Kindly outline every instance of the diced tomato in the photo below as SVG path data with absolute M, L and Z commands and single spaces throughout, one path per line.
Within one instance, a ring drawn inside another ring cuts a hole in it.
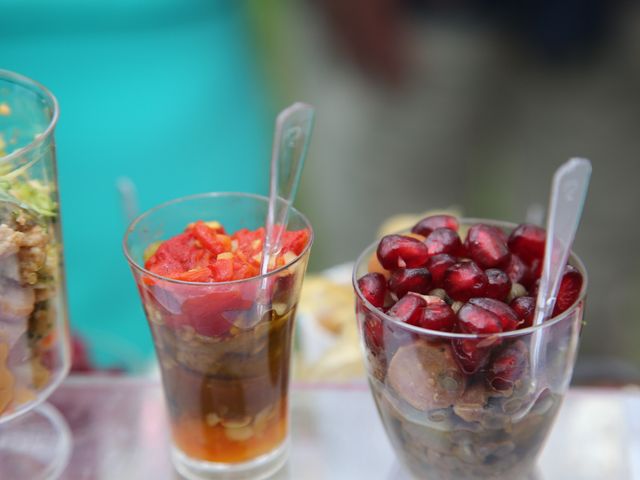
M 192 226 L 191 231 L 194 237 L 199 241 L 202 246 L 210 251 L 215 254 L 221 253 L 218 249 L 218 244 L 216 241 L 216 233 L 207 226 L 202 221 L 198 221 Z
M 214 285 L 201 287 L 177 284 L 156 279 L 140 282 L 141 293 L 148 292 L 147 301 L 155 303 L 167 326 L 174 328 L 189 324 L 201 335 L 217 336 L 226 334 L 233 324 L 233 318 L 252 307 L 256 299 L 257 289 L 262 288 L 259 278 L 264 239 L 264 227 L 255 230 L 241 229 L 229 237 L 219 223 L 198 221 L 189 225 L 184 232 L 162 243 L 144 265 L 147 269 L 157 274 L 177 280 L 191 282 L 223 282 L 242 279 L 257 279 L 237 285 Z M 281 230 L 283 246 L 271 269 L 291 261 L 292 255 L 299 255 L 309 242 L 310 234 L 308 230 L 291 231 Z M 280 289 L 279 295 L 287 295 L 288 286 L 283 284 Z M 269 278 L 268 291 L 273 288 L 276 278 Z
M 309 231 L 306 229 L 295 231 L 288 231 L 284 232 L 282 240 L 282 244 L 283 246 L 281 252 L 284 253 L 289 251 L 293 252 L 297 255 L 300 255 L 309 241 L 310 235 Z
M 259 267 L 252 264 L 248 262 L 237 259 L 237 262 L 234 267 L 235 271 L 235 275 L 236 279 L 245 279 L 257 276 L 259 275 Z
M 209 267 L 213 275 L 213 280 L 217 282 L 221 282 L 234 280 L 234 264 L 232 256 L 227 258 L 218 258 L 214 264 Z
M 231 240 L 227 235 L 215 232 L 217 230 L 212 229 L 203 222 L 198 220 L 191 228 L 194 238 L 198 240 L 202 246 L 216 256 L 221 253 L 231 250 Z
M 198 267 L 187 271 L 174 274 L 168 277 L 178 280 L 190 282 L 209 282 L 213 280 L 211 270 L 207 267 Z
M 181 271 L 183 267 L 181 263 L 168 255 L 164 252 L 156 252 L 145 264 L 146 269 L 163 276 L 168 276 Z
M 172 259 L 184 265 L 189 263 L 192 255 L 193 243 L 193 237 L 188 233 L 182 233 L 162 243 L 158 248 L 155 255 L 150 258 L 150 261 L 159 254 L 163 254 Z
M 260 240 L 264 239 L 264 229 L 265 228 L 261 227 L 255 230 L 249 230 L 245 228 L 237 231 L 232 235 L 232 238 L 238 240 L 238 244 L 246 246 L 251 244 L 255 240 L 260 239 Z
M 206 266 L 209 260 L 210 253 L 202 248 L 195 245 L 194 237 L 190 233 L 186 232 L 174 237 L 162 243 L 153 255 L 149 258 L 145 264 L 145 268 L 155 273 L 166 276 L 192 269 L 201 266 Z

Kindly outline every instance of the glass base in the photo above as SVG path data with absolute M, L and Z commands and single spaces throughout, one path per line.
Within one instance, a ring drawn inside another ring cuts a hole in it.
M 397 460 L 392 466 L 389 473 L 386 478 L 386 480 L 413 480 L 420 477 L 415 477 L 410 474 L 408 469 L 405 469 Z M 545 480 L 542 475 L 536 467 L 533 472 L 526 476 L 519 480 Z
M 58 478 L 68 463 L 72 448 L 72 438 L 71 433 L 64 419 L 58 411 L 49 404 L 44 403 L 32 410 L 10 421 L 0 425 L 0 479 L 5 480 L 48 480 Z
M 172 447 L 172 457 L 175 468 L 182 476 L 189 480 L 262 480 L 270 477 L 283 467 L 288 457 L 289 451 L 289 439 L 287 438 L 278 448 L 251 461 L 240 463 L 223 463 L 195 460 L 189 457 L 176 447 Z

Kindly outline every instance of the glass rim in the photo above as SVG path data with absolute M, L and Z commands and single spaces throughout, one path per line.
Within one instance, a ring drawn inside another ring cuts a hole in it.
M 585 299 L 588 282 L 588 277 L 586 269 L 582 261 L 572 250 L 569 256 L 570 263 L 578 268 L 583 277 L 583 284 L 577 299 L 569 308 L 560 314 L 538 325 L 510 331 L 490 334 L 460 333 L 439 331 L 416 326 L 398 321 L 375 307 L 365 298 L 359 288 L 357 274 L 358 269 L 370 256 L 376 249 L 380 240 L 379 238 L 365 248 L 356 261 L 352 274 L 352 284 L 358 300 L 362 302 L 367 309 L 385 321 L 415 333 L 424 334 L 450 339 L 484 339 L 493 337 L 498 338 L 504 338 L 517 337 L 534 333 L 543 329 L 549 328 L 569 317 Z M 516 228 L 518 224 L 510 222 L 477 218 L 458 218 L 459 223 L 471 225 L 478 223 L 483 223 L 510 229 Z M 403 234 L 409 232 L 409 228 L 390 234 Z
M 246 198 L 263 201 L 268 204 L 268 197 L 262 195 L 244 192 L 205 192 L 176 198 L 165 202 L 145 211 L 136 217 L 131 223 L 126 230 L 122 241 L 122 245 L 125 256 L 129 264 L 140 272 L 161 281 L 172 283 L 178 285 L 195 286 L 206 287 L 236 285 L 271 277 L 281 272 L 294 265 L 307 255 L 314 241 L 314 231 L 307 217 L 294 207 L 290 206 L 291 211 L 298 215 L 306 226 L 310 233 L 309 240 L 300 254 L 296 256 L 293 260 L 281 266 L 266 273 L 243 279 L 219 282 L 196 282 L 174 279 L 152 272 L 134 260 L 127 246 L 128 240 L 138 224 L 143 220 L 154 213 L 165 208 L 176 204 L 198 199 L 227 197 Z
M 26 145 L 15 150 L 7 155 L 0 157 L 0 163 L 7 163 L 30 152 L 43 143 L 51 134 L 56 127 L 59 116 L 59 105 L 57 100 L 50 90 L 38 82 L 28 77 L 8 70 L 0 69 L 0 80 L 7 80 L 16 84 L 31 88 L 39 93 L 50 102 L 53 109 L 51 117 L 47 126 L 42 133 L 36 135 L 32 141 Z

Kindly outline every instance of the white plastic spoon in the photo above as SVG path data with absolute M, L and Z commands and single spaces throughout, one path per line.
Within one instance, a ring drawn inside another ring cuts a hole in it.
M 557 170 L 553 178 L 547 222 L 545 254 L 533 322 L 533 326 L 539 326 L 552 314 L 562 277 L 580 220 L 587 192 L 592 169 L 590 161 L 582 158 L 572 158 Z M 531 376 L 535 379 L 541 361 L 542 331 L 538 330 L 533 334 L 531 353 Z
M 294 200 L 297 190 L 308 148 L 315 114 L 315 109 L 310 105 L 298 102 L 280 112 L 276 120 L 270 170 L 270 188 L 268 209 L 265 221 L 265 233 L 260 270 L 262 277 L 256 307 L 256 312 L 247 328 L 259 321 L 271 308 L 271 300 L 268 294 L 268 279 L 265 274 L 269 271 L 271 260 L 276 257 L 281 248 L 282 233 L 286 226 L 288 219 L 289 210 Z M 273 228 L 277 226 L 282 228 Z
M 282 233 L 287 223 L 289 211 L 295 197 L 307 152 L 313 126 L 315 111 L 312 106 L 298 102 L 283 110 L 277 117 L 272 150 L 270 178 L 270 188 L 268 212 L 265 221 L 265 239 L 261 264 L 261 275 L 268 273 L 270 260 L 279 253 Z M 283 227 L 275 229 L 276 225 Z

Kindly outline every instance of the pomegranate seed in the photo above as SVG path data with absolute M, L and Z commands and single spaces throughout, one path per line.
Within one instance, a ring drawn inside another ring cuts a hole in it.
M 457 339 L 452 341 L 452 345 L 456 361 L 463 372 L 467 375 L 473 375 L 485 365 L 491 352 L 491 348 L 478 346 L 481 340 L 467 339 Z
M 452 332 L 456 322 L 456 315 L 448 304 L 442 299 L 433 295 L 429 295 L 421 297 L 425 300 L 426 304 L 421 317 L 416 326 L 429 329 L 430 330 L 438 330 L 442 332 Z
M 412 237 L 397 235 L 389 235 L 382 238 L 377 249 L 377 255 L 380 262 L 385 269 L 389 270 L 393 270 L 397 268 L 413 268 L 425 265 L 429 256 L 426 245 L 420 241 Z
M 530 224 L 521 224 L 512 232 L 508 240 L 508 246 L 511 251 L 516 254 L 525 262 L 529 265 L 535 259 L 541 260 L 544 255 L 546 233 L 544 229 L 538 226 Z
M 541 276 L 543 265 L 543 259 L 534 259 L 531 263 L 530 268 L 531 276 L 532 280 L 536 280 L 540 278 Z
M 426 237 L 433 231 L 439 228 L 447 228 L 457 232 L 459 225 L 455 217 L 448 215 L 433 215 L 425 218 L 420 221 L 412 228 L 412 232 L 422 235 Z
M 470 304 L 490 312 L 496 316 L 497 316 L 500 322 L 502 331 L 510 331 L 516 329 L 520 323 L 520 320 L 518 316 L 506 303 L 492 298 L 472 298 L 467 305 Z
M 386 279 L 381 273 L 368 273 L 360 278 L 358 281 L 358 286 L 364 298 L 376 308 L 382 308 L 384 304 L 387 287 Z
M 417 326 L 420 321 L 427 303 L 420 295 L 412 293 L 408 293 L 392 306 L 387 313 L 390 316 L 402 322 L 408 323 Z
M 409 268 L 405 269 L 399 269 L 392 272 L 388 285 L 390 290 L 396 294 L 398 298 L 402 298 L 409 292 L 413 292 L 421 294 L 425 294 L 429 292 L 432 283 L 431 274 L 427 268 Z
M 456 316 L 451 307 L 442 300 L 437 297 L 440 302 L 428 303 L 417 326 L 428 329 L 449 332 L 453 331 L 456 320 Z
M 534 297 L 534 298 L 537 297 L 539 288 L 540 280 L 541 279 L 537 279 L 533 285 L 530 290 L 530 295 Z
M 501 391 L 509 390 L 513 388 L 515 383 L 519 380 L 526 369 L 528 364 L 528 354 L 526 345 L 523 341 L 519 340 L 509 344 L 492 359 L 488 365 L 486 379 L 489 384 L 494 390 Z
M 465 333 L 495 334 L 499 333 L 503 330 L 501 318 L 496 314 L 482 306 L 469 302 L 464 305 L 458 312 L 458 324 L 461 331 Z M 473 299 L 477 301 L 482 299 Z
M 483 268 L 489 268 L 500 267 L 508 262 L 510 253 L 506 243 L 497 228 L 482 224 L 475 224 L 470 228 L 466 238 L 465 247 L 470 258 Z
M 533 280 L 532 274 L 528 267 L 517 255 L 512 253 L 510 257 L 509 261 L 504 270 L 512 283 L 519 283 L 525 287 L 529 287 Z
M 458 254 L 462 246 L 459 236 L 455 231 L 448 228 L 438 228 L 429 234 L 424 242 L 427 247 L 430 256 L 438 254 L 449 254 L 454 255 Z
M 447 293 L 453 300 L 466 301 L 470 298 L 483 295 L 488 281 L 485 273 L 473 262 L 461 262 L 453 265 L 446 270 L 443 279 L 443 285 Z
M 455 264 L 456 260 L 453 256 L 446 254 L 438 254 L 429 258 L 429 259 L 426 265 L 432 276 L 433 285 L 439 287 L 441 286 L 445 271 L 451 266 Z
M 381 319 L 372 315 L 367 315 L 364 324 L 364 336 L 365 342 L 369 349 L 376 352 L 382 349 L 384 345 L 383 340 L 383 327 Z
M 520 318 L 522 323 L 520 324 L 519 328 L 525 328 L 533 326 L 533 318 L 535 310 L 536 300 L 534 297 L 528 296 L 523 296 L 514 299 L 510 304 L 510 306 L 516 314 Z
M 489 269 L 485 271 L 488 281 L 485 292 L 485 296 L 499 300 L 505 300 L 511 289 L 511 281 L 506 273 L 498 269 Z
M 506 243 L 508 242 L 508 236 L 506 232 L 500 228 L 496 226 L 490 225 L 486 225 L 489 229 L 493 229 L 496 234 Z
M 582 286 L 583 280 L 582 276 L 578 270 L 571 266 L 567 265 L 564 272 L 560 285 L 553 313 L 553 316 L 559 315 L 573 305 L 578 298 Z

